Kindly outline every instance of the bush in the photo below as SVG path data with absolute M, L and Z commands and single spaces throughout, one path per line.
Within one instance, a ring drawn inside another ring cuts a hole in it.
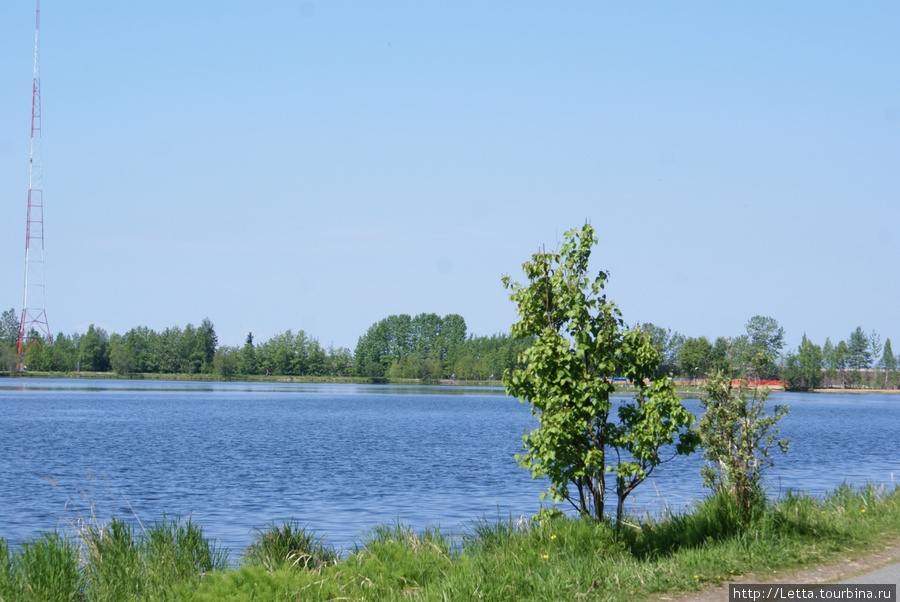
M 749 390 L 741 386 L 735 393 L 731 379 L 719 374 L 708 382 L 706 389 L 708 395 L 700 402 L 705 411 L 699 422 L 699 432 L 704 450 L 704 455 L 710 463 L 701 470 L 705 483 L 717 494 L 726 494 L 736 501 L 741 524 L 748 525 L 754 514 L 765 508 L 766 500 L 762 480 L 764 470 L 774 464 L 768 454 L 774 444 L 784 453 L 788 450 L 788 439 L 777 439 L 778 430 L 774 427 L 789 411 L 787 406 L 775 405 L 773 415 L 766 414 L 764 405 L 769 392 L 767 388 L 754 388 Z

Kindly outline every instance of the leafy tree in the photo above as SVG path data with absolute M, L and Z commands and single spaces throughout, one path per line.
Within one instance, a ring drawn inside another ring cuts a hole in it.
M 109 337 L 104 329 L 98 328 L 91 324 L 85 334 L 79 338 L 78 350 L 81 370 L 101 372 L 109 370 Z
M 757 315 L 751 318 L 745 326 L 749 343 L 746 358 L 748 365 L 758 366 L 757 377 L 767 379 L 777 377 L 778 373 L 776 362 L 784 345 L 784 330 L 774 318 Z M 761 357 L 765 357 L 765 361 L 761 361 Z
M 556 501 L 568 501 L 581 513 L 599 519 L 603 516 L 607 473 L 614 476 L 618 501 L 617 520 L 621 521 L 625 499 L 662 462 L 661 447 L 675 443 L 673 455 L 690 453 L 696 445 L 696 435 L 689 428 L 695 418 L 682 405 L 669 379 L 658 379 L 649 386 L 646 380 L 654 376 L 660 361 L 659 353 L 641 329 L 626 330 L 619 309 L 602 294 L 607 276 L 602 270 L 592 282 L 588 275 L 588 262 L 594 241 L 594 229 L 588 224 L 579 231 L 569 231 L 559 253 L 538 252 L 523 267 L 530 284 L 522 285 L 505 276 L 503 282 L 518 307 L 519 320 L 511 328 L 512 337 L 533 339 L 533 343 L 521 355 L 522 366 L 504 372 L 503 380 L 508 393 L 530 403 L 539 426 L 522 437 L 525 452 L 516 456 L 521 466 L 530 470 L 535 478 L 547 476 L 552 484 L 548 492 Z M 620 405 L 616 422 L 610 396 L 616 389 L 613 379 L 617 374 L 634 381 L 635 398 Z
M 197 330 L 192 351 L 192 355 L 198 355 L 201 359 L 200 372 L 208 373 L 213 370 L 213 362 L 216 352 L 218 343 L 218 339 L 213 325 L 209 318 L 204 318 Z
M 443 363 L 445 367 L 451 367 L 465 353 L 465 349 L 467 338 L 467 326 L 464 318 L 458 314 L 448 314 L 442 319 L 441 336 L 441 344 L 438 356 Z M 452 370 L 446 368 L 444 371 L 445 375 L 449 375 Z
M 822 381 L 823 353 L 821 348 L 808 340 L 805 333 L 796 354 L 789 354 L 786 361 L 784 378 L 788 389 L 807 391 L 819 387 Z
M 131 371 L 137 373 L 152 372 L 156 372 L 157 370 L 151 361 L 150 342 L 150 330 L 146 327 L 135 327 L 128 331 L 123 338 L 123 343 L 128 352 Z
M 681 374 L 688 376 L 693 379 L 706 374 L 709 369 L 711 363 L 713 347 L 705 336 L 698 338 L 690 338 L 686 339 L 680 350 L 678 358 L 678 363 Z
M 125 343 L 125 337 L 117 334 L 110 335 L 109 354 L 109 360 L 110 368 L 115 372 L 119 374 L 125 374 L 133 372 L 133 365 L 130 351 L 128 347 Z
M 834 345 L 827 336 L 822 349 L 823 363 L 826 370 L 826 375 L 829 380 L 829 386 L 833 386 L 831 382 L 836 378 L 836 367 L 834 363 Z
M 437 314 L 431 313 L 423 313 L 414 317 L 411 322 L 411 335 L 413 348 L 413 352 L 418 354 L 423 357 L 434 351 L 436 347 L 440 344 L 443 321 Z
M 240 352 L 237 348 L 226 346 L 222 346 L 217 349 L 213 358 L 212 365 L 215 373 L 220 376 L 225 377 L 231 376 L 238 371 L 240 359 Z
M 359 376 L 380 377 L 386 374 L 406 374 L 401 378 L 420 378 L 412 374 L 426 374 L 437 375 L 437 369 L 432 363 L 439 361 L 443 363 L 442 373 L 450 374 L 457 360 L 465 354 L 466 340 L 466 321 L 458 314 L 449 314 L 442 319 L 435 314 L 422 313 L 413 318 L 406 314 L 391 315 L 372 325 L 358 341 L 355 353 L 355 362 Z M 426 362 L 430 366 L 425 369 Z
M 365 334 L 359 338 L 355 352 L 355 361 L 358 372 L 362 376 L 378 378 L 384 375 L 392 359 L 390 351 L 391 343 L 391 335 L 389 331 L 389 324 L 386 320 L 382 320 L 369 327 Z
M 0 316 L 0 371 L 14 371 L 19 360 L 15 348 L 20 324 L 18 318 L 14 309 L 10 308 L 9 310 L 3 312 Z
M 715 340 L 710 357 L 710 368 L 712 372 L 726 374 L 732 377 L 732 366 L 733 362 L 730 355 L 731 351 L 731 346 L 729 340 L 720 336 Z
M 847 387 L 846 370 L 848 363 L 849 352 L 847 343 L 844 341 L 840 341 L 835 347 L 831 356 L 831 364 L 840 372 L 842 389 Z
M 255 348 L 253 342 L 253 333 L 249 332 L 244 345 L 241 350 L 238 362 L 238 369 L 241 374 L 258 374 L 260 370 Z
M 658 375 L 674 374 L 678 366 L 678 355 L 685 340 L 684 336 L 677 332 L 673 333 L 671 329 L 664 328 L 651 323 L 646 323 L 639 326 L 648 336 L 653 346 L 659 354 L 661 359 L 658 371 Z
M 12 345 L 0 345 L 0 371 L 14 371 L 18 361 L 18 355 L 15 350 L 14 344 Z
M 350 350 L 342 347 L 336 348 L 331 344 L 326 351 L 326 368 L 328 376 L 350 376 L 353 370 L 353 356 Z
M 15 345 L 18 338 L 18 334 L 20 325 L 20 321 L 14 309 L 5 310 L 0 317 L 0 345 Z
M 27 370 L 34 371 L 50 371 L 52 368 L 52 357 L 50 353 L 51 346 L 46 344 L 42 335 L 33 329 L 27 334 L 27 339 L 34 342 L 28 345 L 24 354 L 23 363 Z
M 717 492 L 731 496 L 737 503 L 743 523 L 747 523 L 751 518 L 756 507 L 765 500 L 762 479 L 764 470 L 773 464 L 768 455 L 773 445 L 777 445 L 784 454 L 790 445 L 787 439 L 777 439 L 778 431 L 775 426 L 789 411 L 787 406 L 775 405 L 773 415 L 766 414 L 764 405 L 769 392 L 767 387 L 748 389 L 742 386 L 735 392 L 730 377 L 720 375 L 707 382 L 707 396 L 701 400 L 701 406 L 706 410 L 700 420 L 698 429 L 704 449 L 704 455 L 709 462 L 702 470 L 705 484 Z

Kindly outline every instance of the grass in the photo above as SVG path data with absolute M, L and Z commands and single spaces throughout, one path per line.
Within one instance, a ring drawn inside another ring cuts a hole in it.
M 131 525 L 116 519 L 105 525 L 87 524 L 72 537 L 63 536 L 55 531 L 26 542 L 11 554 L 6 542 L 0 538 L 0 601 L 81 601 L 162 600 L 171 599 L 171 591 L 179 586 L 198 587 L 203 576 L 211 572 L 225 570 L 228 565 L 227 551 L 218 549 L 202 535 L 202 529 L 190 521 L 170 520 L 164 517 L 161 521 L 138 533 Z
M 732 501 L 716 495 L 698 503 L 689 514 L 674 514 L 616 528 L 611 523 L 573 519 L 547 511 L 531 520 L 507 518 L 474 521 L 455 541 L 436 528 L 417 533 L 401 524 L 376 527 L 343 559 L 313 533 L 294 520 L 261 529 L 236 568 L 226 569 L 224 554 L 203 538 L 201 529 L 189 522 L 165 520 L 141 532 L 120 521 L 83 529 L 71 540 L 56 533 L 46 534 L 12 552 L 0 539 L 0 600 L 405 600 L 616 600 L 655 599 L 659 594 L 696 591 L 703 586 L 751 573 L 760 581 L 781 572 L 861 554 L 900 536 L 900 489 L 842 486 L 822 498 L 790 493 L 762 509 L 746 527 L 740 527 Z

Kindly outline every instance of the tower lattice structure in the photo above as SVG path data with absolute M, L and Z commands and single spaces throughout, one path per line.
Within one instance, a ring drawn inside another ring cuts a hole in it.
M 34 66 L 28 199 L 25 244 L 25 277 L 23 305 L 16 348 L 20 370 L 28 347 L 34 344 L 52 343 L 44 302 L 44 234 L 43 209 L 41 131 L 41 99 L 39 57 L 40 0 L 36 0 Z

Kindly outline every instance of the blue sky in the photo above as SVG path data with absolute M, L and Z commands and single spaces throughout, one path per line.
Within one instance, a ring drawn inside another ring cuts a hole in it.
M 289 328 L 350 349 L 373 322 L 395 313 L 460 313 L 474 335 L 508 331 L 516 312 L 499 280 L 504 273 L 521 280 L 520 265 L 543 244 L 553 248 L 567 230 L 589 221 L 599 230 L 593 265 L 611 273 L 607 294 L 621 306 L 627 322 L 652 322 L 692 336 L 737 335 L 756 313 L 777 318 L 794 348 L 804 331 L 816 342 L 845 339 L 858 324 L 900 344 L 897 268 L 900 246 L 900 6 L 895 2 L 583 2 L 338 2 L 170 0 L 137 2 L 43 0 L 41 7 L 46 304 L 51 331 L 71 334 L 93 323 L 120 334 L 139 324 L 159 330 L 212 319 L 222 344 L 239 345 L 251 329 L 259 341 Z M 0 248 L 0 307 L 21 309 L 34 24 L 34 2 L 10 0 L 0 4 Z

